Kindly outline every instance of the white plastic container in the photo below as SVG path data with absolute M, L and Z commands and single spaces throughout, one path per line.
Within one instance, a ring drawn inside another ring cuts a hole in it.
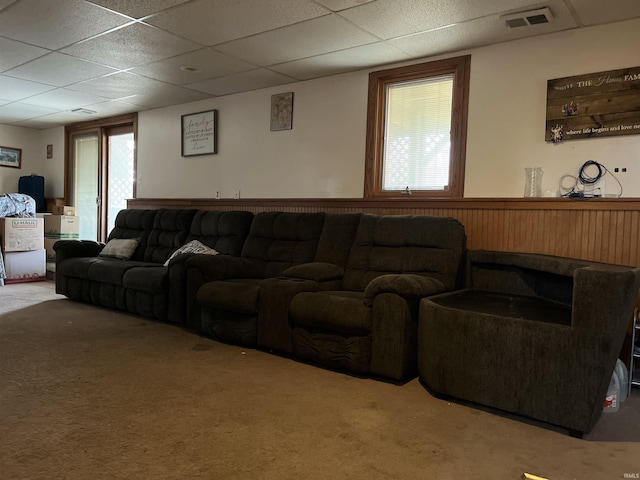
M 620 403 L 619 399 L 620 395 L 620 384 L 616 373 L 614 370 L 608 389 L 603 408 L 603 413 L 614 413 L 618 411 Z
M 627 367 L 621 359 L 618 359 L 614 371 L 618 378 L 620 386 L 620 402 L 624 402 L 626 400 L 629 390 L 629 376 Z

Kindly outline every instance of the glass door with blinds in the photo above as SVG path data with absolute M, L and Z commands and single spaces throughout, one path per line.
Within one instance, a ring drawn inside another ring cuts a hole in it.
M 74 186 L 70 202 L 76 209 L 76 214 L 80 219 L 79 235 L 81 239 L 98 241 L 99 237 L 100 191 L 100 139 L 99 132 L 89 132 L 80 134 L 72 135 L 71 161 L 72 165 L 72 181 Z
M 82 125 L 67 128 L 67 140 L 70 147 L 66 183 L 67 200 L 76 207 L 76 213 L 80 218 L 80 239 L 105 241 L 109 232 L 113 229 L 118 211 L 127 207 L 126 200 L 135 196 L 135 121 L 110 125 L 108 121 L 103 125 L 89 124 L 84 129 Z

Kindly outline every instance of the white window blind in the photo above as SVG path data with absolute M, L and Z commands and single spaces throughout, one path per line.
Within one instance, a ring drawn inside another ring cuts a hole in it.
M 98 179 L 99 163 L 99 138 L 97 133 L 84 134 L 73 137 L 74 147 L 73 153 L 74 185 L 72 203 L 76 208 L 76 213 L 81 219 L 79 230 L 79 238 L 98 241 L 98 212 L 97 199 L 100 195 Z
M 454 75 L 446 75 L 413 81 L 387 85 L 386 98 L 386 114 L 382 190 L 391 191 L 404 190 L 408 187 L 412 191 L 428 190 L 443 191 L 449 188 L 450 155 L 453 90 Z

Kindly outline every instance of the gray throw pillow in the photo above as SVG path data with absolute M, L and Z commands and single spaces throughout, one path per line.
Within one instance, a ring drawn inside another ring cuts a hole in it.
M 133 254 L 139 243 L 139 239 L 111 239 L 99 254 L 100 257 L 113 258 L 124 260 L 128 260 Z

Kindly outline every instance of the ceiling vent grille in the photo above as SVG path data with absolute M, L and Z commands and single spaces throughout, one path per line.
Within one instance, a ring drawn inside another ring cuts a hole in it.
M 553 16 L 549 8 L 544 8 L 513 14 L 499 16 L 505 23 L 508 28 L 514 28 L 551 23 Z
M 83 108 L 78 108 L 71 110 L 72 113 L 76 113 L 86 115 L 93 115 L 97 113 L 98 112 L 89 109 Z

